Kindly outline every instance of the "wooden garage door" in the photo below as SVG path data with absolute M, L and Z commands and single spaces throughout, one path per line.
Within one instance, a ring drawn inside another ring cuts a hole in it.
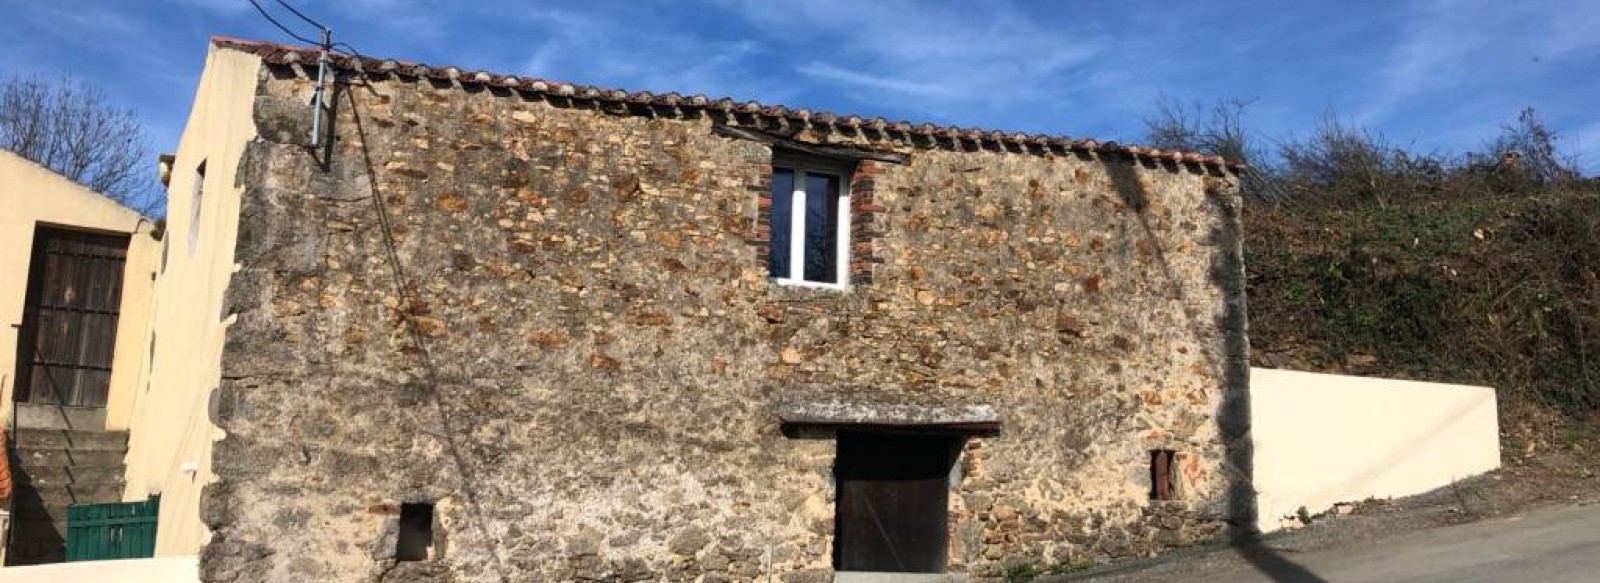
M 943 573 L 947 567 L 949 474 L 960 447 L 960 438 L 935 435 L 915 435 L 873 432 L 839 432 L 835 471 L 837 484 L 835 553 L 837 570 L 914 573 Z
M 16 400 L 35 404 L 56 404 L 78 407 L 104 407 L 107 399 L 129 237 L 125 235 L 106 235 L 40 227 L 35 236 L 22 331 L 19 338 Z

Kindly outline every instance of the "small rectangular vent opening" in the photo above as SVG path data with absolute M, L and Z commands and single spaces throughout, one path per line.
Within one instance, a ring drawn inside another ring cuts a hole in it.
M 400 508 L 399 529 L 395 557 L 397 561 L 423 561 L 429 559 L 429 550 L 433 545 L 434 503 L 403 503 Z
M 1175 499 L 1177 490 L 1174 468 L 1175 451 L 1171 450 L 1152 450 L 1151 454 L 1150 471 L 1152 485 L 1150 495 L 1152 500 L 1162 501 Z

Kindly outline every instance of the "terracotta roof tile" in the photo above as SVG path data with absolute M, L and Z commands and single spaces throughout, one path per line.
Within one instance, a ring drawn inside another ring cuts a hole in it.
M 11 498 L 12 494 L 12 478 L 9 463 L 9 454 L 0 458 L 0 500 L 7 500 Z M 9 451 L 4 430 L 0 430 L 0 451 Z
M 605 89 L 534 78 L 500 74 L 484 71 L 467 71 L 451 66 L 435 68 L 422 64 L 390 59 L 359 58 L 349 54 L 333 52 L 329 60 L 336 69 L 355 72 L 368 72 L 451 81 L 462 84 L 502 86 L 527 92 L 619 104 L 705 109 L 726 113 L 737 113 L 779 120 L 792 120 L 843 128 L 865 128 L 890 134 L 981 143 L 1013 147 L 1070 150 L 1126 155 L 1142 159 L 1235 172 L 1246 171 L 1245 165 L 1229 163 L 1217 156 L 1119 144 L 1088 139 L 1074 140 L 1066 136 L 1034 135 L 902 121 L 890 122 L 881 117 L 870 118 L 775 105 L 765 105 L 755 101 L 740 103 L 726 97 L 712 98 L 698 94 L 686 99 L 676 93 L 655 94 L 647 91 L 630 92 L 622 89 Z M 319 48 L 219 37 L 211 39 L 215 46 L 255 54 L 271 65 L 315 65 L 320 55 Z

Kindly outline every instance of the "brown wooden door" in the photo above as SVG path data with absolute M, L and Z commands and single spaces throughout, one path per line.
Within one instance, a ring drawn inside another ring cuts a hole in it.
M 835 471 L 837 483 L 835 554 L 837 570 L 915 573 L 943 573 L 947 567 L 949 474 L 961 444 L 957 437 L 863 432 L 839 432 Z
M 82 407 L 104 407 L 107 400 L 129 237 L 122 235 L 105 235 L 42 227 L 36 230 L 29 276 L 27 297 L 18 347 L 16 401 Z

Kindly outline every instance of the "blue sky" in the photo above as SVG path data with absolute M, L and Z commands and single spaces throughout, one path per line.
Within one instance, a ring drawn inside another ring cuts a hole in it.
M 543 0 L 539 1 L 297 0 L 298 5 L 366 54 L 631 89 L 720 95 L 851 113 L 988 128 L 1136 141 L 1157 96 L 1204 103 L 1227 97 L 1252 100 L 1246 123 L 1264 136 L 1279 137 L 1307 131 L 1330 110 L 1382 133 L 1392 142 L 1449 154 L 1478 146 L 1525 106 L 1535 106 L 1590 175 L 1600 169 L 1600 0 L 1443 0 L 1256 2 L 1213 0 L 1207 2 L 814 0 Z M 158 151 L 171 151 L 185 121 L 210 34 L 284 41 L 244 0 L 3 0 L 9 17 L 0 22 L 0 71 L 67 73 L 104 86 L 115 100 L 140 112 Z

